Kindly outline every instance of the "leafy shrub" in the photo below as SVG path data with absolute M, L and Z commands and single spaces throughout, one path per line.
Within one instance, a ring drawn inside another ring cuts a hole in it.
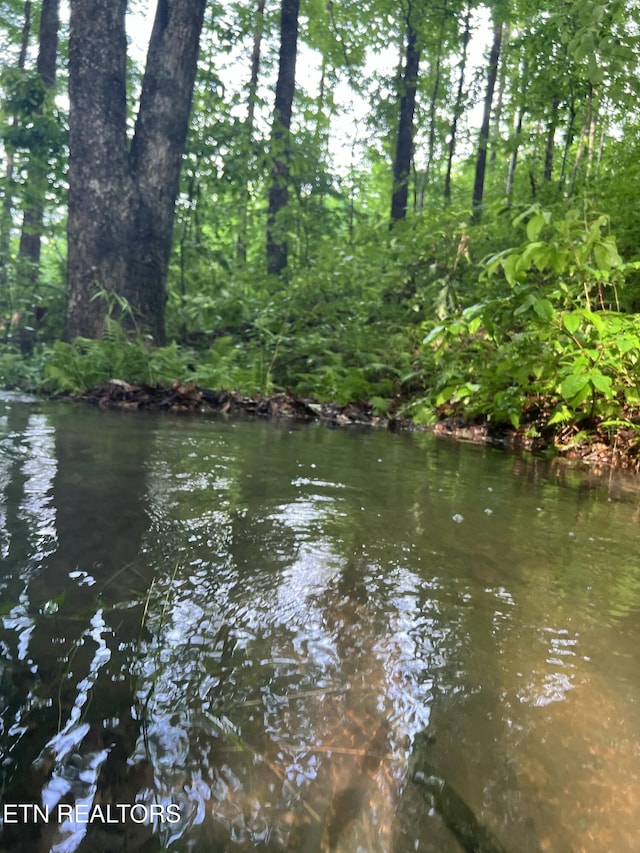
M 514 222 L 526 225 L 527 239 L 520 247 L 507 250 L 485 260 L 483 282 L 493 284 L 493 295 L 454 314 L 438 325 L 426 324 L 421 357 L 423 374 L 430 377 L 428 392 L 415 409 L 422 420 L 434 419 L 436 411 L 462 411 L 471 416 L 482 414 L 518 427 L 526 409 L 545 410 L 547 424 L 623 418 L 630 408 L 640 407 L 640 385 L 637 374 L 640 353 L 640 324 L 635 316 L 615 310 L 626 272 L 636 266 L 622 264 L 614 238 L 606 232 L 608 221 L 604 215 L 585 223 L 572 213 L 557 221 L 546 211 L 534 206 Z

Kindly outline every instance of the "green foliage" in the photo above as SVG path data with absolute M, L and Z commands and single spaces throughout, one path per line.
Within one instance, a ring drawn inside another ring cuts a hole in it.
M 2 387 L 19 389 L 36 392 L 41 390 L 45 368 L 50 355 L 50 350 L 46 347 L 37 347 L 27 359 L 19 347 L 13 344 L 0 344 L 0 374 Z
M 505 421 L 517 428 L 524 418 L 542 415 L 547 426 L 624 417 L 628 411 L 640 408 L 640 321 L 611 308 L 618 304 L 618 290 L 624 288 L 624 277 L 628 269 L 619 258 L 614 237 L 605 232 L 608 220 L 603 215 L 582 223 L 572 211 L 560 219 L 535 206 L 514 221 L 515 226 L 525 226 L 527 239 L 522 245 L 487 258 L 481 282 L 492 285 L 492 295 L 458 312 L 437 325 L 426 323 L 422 354 L 422 370 L 432 378 L 430 390 L 420 405 L 421 418 L 429 417 L 430 411 L 463 411 L 470 415 L 483 414 L 496 421 Z

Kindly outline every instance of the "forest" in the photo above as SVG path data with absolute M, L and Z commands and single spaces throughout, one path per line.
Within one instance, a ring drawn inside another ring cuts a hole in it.
M 110 380 L 166 387 L 177 382 L 253 395 L 286 392 L 309 401 L 355 402 L 384 422 L 484 424 L 514 434 L 527 447 L 620 451 L 619 461 L 636 466 L 640 448 L 640 257 L 639 16 L 636 4 L 598 0 L 496 0 L 489 4 L 468 0 L 248 0 L 220 3 L 203 0 L 68 0 L 2 0 L 0 91 L 0 384 L 54 394 L 79 394 Z

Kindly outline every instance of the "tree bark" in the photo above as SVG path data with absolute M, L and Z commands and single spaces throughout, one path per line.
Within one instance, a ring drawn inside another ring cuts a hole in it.
M 546 182 L 551 182 L 553 170 L 553 161 L 555 146 L 555 135 L 557 126 L 558 114 L 558 108 L 559 104 L 557 100 L 553 100 L 551 114 L 547 128 L 543 177 Z
M 4 173 L 5 183 L 0 214 L 0 295 L 4 304 L 9 278 L 8 274 L 10 251 L 10 239 L 12 220 L 14 173 L 14 160 L 13 153 L 10 149 L 5 152 L 5 166 Z M 17 65 L 17 69 L 24 69 L 28 49 L 32 23 L 32 0 L 26 0 L 24 8 L 24 20 L 21 33 L 21 42 Z M 12 314 L 13 308 L 8 298 L 3 306 Z M 5 337 L 9 332 L 11 326 L 10 322 L 5 321 Z M 17 126 L 17 119 L 15 116 L 12 121 L 12 127 Z
M 503 61 L 501 65 L 498 86 L 498 91 L 494 116 L 494 143 L 491 154 L 491 163 L 495 162 L 497 155 L 498 145 L 500 141 L 500 128 L 504 103 L 504 98 L 507 76 L 507 63 Z M 506 23 L 503 29 L 503 33 L 501 43 L 501 50 L 503 57 L 509 45 L 510 33 L 510 24 Z
M 247 148 L 247 155 L 244 166 L 243 183 L 243 195 L 242 204 L 239 215 L 239 231 L 236 244 L 236 257 L 242 266 L 246 260 L 246 248 L 248 224 L 248 212 L 251 198 L 249 183 L 249 164 L 252 151 L 255 117 L 255 110 L 257 99 L 257 89 L 259 77 L 262 39 L 264 28 L 264 14 L 265 0 L 258 0 L 256 11 L 256 21 L 254 30 L 251 60 L 250 78 L 248 86 L 247 103 L 247 113 L 244 124 L 245 141 Z
M 444 188 L 444 198 L 449 201 L 451 194 L 451 183 L 452 165 L 456 147 L 458 122 L 463 112 L 463 108 L 465 76 L 468 54 L 468 50 L 471 34 L 470 26 L 471 24 L 471 4 L 468 2 L 465 18 L 465 26 L 463 36 L 462 55 L 460 63 L 460 71 L 455 104 L 450 128 L 447 158 L 447 164 Z
M 524 107 L 520 104 L 515 119 L 513 146 L 509 162 L 506 187 L 506 196 L 507 204 L 511 205 L 512 201 L 514 182 L 519 148 L 522 136 L 522 129 L 524 114 Z
M 494 24 L 493 35 L 493 40 L 489 58 L 487 88 L 484 103 L 483 118 L 479 136 L 472 202 L 472 217 L 474 222 L 480 222 L 483 198 L 487 156 L 487 152 L 493 96 L 497 77 L 501 46 L 503 24 Z
M 575 131 L 575 123 L 577 115 L 575 93 L 570 82 L 570 96 L 568 105 L 569 109 L 569 120 L 566 129 L 559 181 L 559 186 L 561 190 L 565 185 L 569 154 L 574 139 Z
M 271 140 L 271 152 L 272 164 L 268 206 L 266 251 L 267 259 L 267 273 L 274 275 L 280 275 L 288 264 L 288 242 L 281 218 L 288 202 L 290 139 L 290 131 L 292 108 L 295 91 L 295 72 L 297 53 L 299 0 L 282 0 L 281 10 L 280 33 L 279 67 L 275 95 L 275 104 Z
M 34 293 L 38 283 L 44 211 L 48 169 L 47 156 L 49 152 L 43 146 L 42 150 L 34 150 L 30 152 L 27 170 L 28 178 L 28 192 L 26 197 L 19 248 L 18 279 L 21 290 L 26 293 Z M 39 51 L 37 63 L 38 74 L 44 88 L 50 91 L 55 89 L 56 82 L 59 18 L 59 0 L 43 0 L 41 10 L 39 32 Z M 40 116 L 47 107 L 46 102 L 38 111 Z
M 511 206 L 519 150 L 522 139 L 522 130 L 526 105 L 526 95 L 528 80 L 528 63 L 525 55 L 521 60 L 519 74 L 519 83 L 513 106 L 513 135 L 511 139 L 511 147 L 506 184 L 506 203 Z
M 417 33 L 408 16 L 404 71 L 402 77 L 397 139 L 393 168 L 393 186 L 391 206 L 391 225 L 406 218 L 408 202 L 409 179 L 413 154 L 413 121 L 415 109 L 417 85 L 419 71 L 420 51 L 417 45 Z
M 429 126 L 427 152 L 427 158 L 423 184 L 420 190 L 420 199 L 419 208 L 423 209 L 426 194 L 430 181 L 435 149 L 437 110 L 437 103 L 439 95 L 441 73 L 442 51 L 442 38 L 438 46 L 435 67 L 435 74 L 434 83 L 429 106 Z M 444 36 L 444 32 L 440 35 Z
M 568 197 L 573 197 L 576 187 L 579 171 L 585 152 L 585 147 L 587 150 L 587 159 L 589 156 L 589 148 L 593 124 L 593 89 L 590 85 L 585 116 L 576 151 L 572 173 L 568 190 Z M 588 175 L 589 162 L 587 163 L 587 179 Z
M 98 337 L 103 333 L 105 319 L 111 309 L 128 305 L 132 312 L 120 314 L 124 323 L 150 335 L 158 344 L 165 341 L 164 317 L 167 276 L 172 237 L 174 212 L 197 65 L 198 46 L 206 0 L 159 0 L 149 47 L 133 141 L 128 145 L 126 119 L 126 0 L 71 0 L 69 70 L 70 109 L 69 158 L 68 286 L 67 337 Z

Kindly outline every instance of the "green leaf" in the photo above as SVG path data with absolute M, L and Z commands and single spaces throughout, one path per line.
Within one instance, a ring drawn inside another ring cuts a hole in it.
M 531 217 L 527 224 L 526 231 L 528 240 L 532 242 L 537 240 L 541 231 L 545 224 L 545 219 L 542 213 L 539 213 Z
M 595 388 L 607 397 L 612 397 L 612 381 L 610 377 L 596 370 L 589 372 L 589 378 Z
M 529 293 L 518 307 L 514 310 L 514 315 L 517 316 L 521 315 L 527 312 L 530 308 L 535 306 L 537 299 L 534 294 Z
M 571 334 L 575 334 L 580 326 L 581 320 L 580 316 L 575 313 L 571 312 L 565 314 L 563 318 L 563 324 L 566 330 Z
M 613 243 L 608 241 L 596 243 L 593 248 L 593 252 L 598 269 L 608 271 L 622 263 L 616 247 Z
M 578 405 L 587 397 L 590 392 L 591 388 L 589 380 L 584 374 L 571 374 L 563 380 L 560 386 L 560 392 L 563 398 L 574 405 Z
M 423 340 L 423 345 L 428 345 L 441 336 L 446 329 L 445 325 L 439 325 L 434 327 Z
M 580 312 L 587 321 L 592 324 L 595 329 L 599 334 L 603 331 L 604 327 L 604 322 L 601 316 L 594 312 L 584 309 L 580 309 Z
M 573 418 L 571 411 L 564 405 L 557 406 L 548 422 L 548 425 L 553 425 L 557 423 L 565 423 L 570 422 Z
M 518 278 L 517 273 L 519 270 L 520 255 L 514 253 L 505 258 L 502 263 L 507 282 L 511 285 L 516 285 Z
M 549 321 L 555 316 L 555 311 L 551 302 L 547 299 L 536 299 L 533 304 L 534 312 L 543 320 Z

